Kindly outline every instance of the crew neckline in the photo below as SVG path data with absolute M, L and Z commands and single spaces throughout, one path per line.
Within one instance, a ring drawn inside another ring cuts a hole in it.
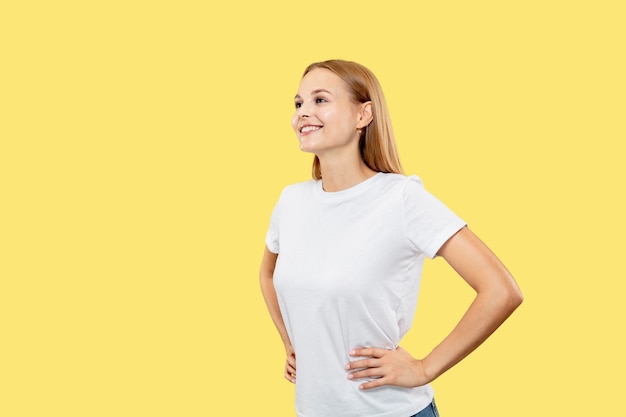
M 324 198 L 334 198 L 347 197 L 359 194 L 364 191 L 370 188 L 374 182 L 375 182 L 385 174 L 381 172 L 377 172 L 372 176 L 368 178 L 363 181 L 343 190 L 328 192 L 323 189 L 323 184 L 321 179 L 316 181 L 316 190 L 317 194 Z

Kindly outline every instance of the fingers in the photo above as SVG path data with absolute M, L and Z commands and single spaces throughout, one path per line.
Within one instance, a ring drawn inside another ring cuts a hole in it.
M 292 373 L 287 370 L 286 370 L 284 374 L 284 378 L 288 380 L 289 382 L 293 383 L 297 382 L 296 381 L 295 373 Z
M 349 363 L 345 365 L 345 369 L 348 370 L 357 370 L 363 368 L 375 368 L 380 366 L 380 363 L 378 359 L 360 359 L 362 360 L 357 360 Z
M 289 355 L 291 356 L 288 356 L 286 361 L 287 365 L 288 365 L 294 368 L 295 371 L 296 365 L 296 359 L 294 355 Z
M 390 350 L 379 348 L 358 348 L 349 352 L 349 356 L 362 357 L 366 358 L 353 361 L 346 365 L 345 369 L 352 372 L 348 374 L 348 379 L 353 380 L 364 378 L 375 378 L 372 380 L 359 385 L 359 389 L 366 390 L 389 384 L 384 367 L 385 362 L 384 357 Z
M 368 369 L 359 370 L 348 374 L 348 379 L 373 378 L 371 377 L 381 377 L 383 376 L 380 368 L 366 368 Z
M 358 348 L 360 349 L 355 349 L 349 352 L 350 356 L 362 357 L 366 357 L 365 359 L 361 359 L 350 362 L 345 367 L 346 370 L 354 370 L 362 368 L 375 368 L 381 366 L 381 362 L 380 359 L 389 351 L 385 349 L 375 348 Z
M 359 389 L 363 390 L 367 390 L 381 386 L 388 384 L 385 378 L 379 378 L 374 380 L 360 385 Z
M 368 356 L 370 357 L 379 358 L 383 357 L 388 350 L 379 348 L 356 348 L 358 349 L 354 349 L 349 352 L 350 356 Z
M 285 370 L 284 376 L 289 382 L 294 383 L 296 382 L 296 373 L 295 368 L 291 367 L 290 365 L 286 365 Z
M 347 379 L 354 380 L 365 379 L 359 387 L 362 391 L 386 385 L 405 387 L 412 387 L 421 386 L 433 380 L 425 374 L 422 361 L 414 358 L 404 349 L 398 347 L 393 350 L 375 348 L 361 348 L 350 351 L 350 356 L 360 356 L 359 358 L 347 364 L 345 368 L 348 372 Z
M 345 366 L 345 369 L 352 372 L 348 374 L 348 379 L 353 380 L 364 378 L 377 378 L 372 381 L 359 385 L 360 390 L 365 390 L 384 385 L 386 382 L 381 368 L 382 364 L 379 358 L 382 357 L 381 352 L 377 351 L 381 349 L 368 348 L 366 349 L 356 349 L 350 352 L 350 355 L 355 356 L 370 356 L 370 358 L 357 360 L 349 363 Z
M 296 382 L 296 361 L 294 353 L 287 356 L 287 357 L 284 376 L 289 382 L 294 383 Z
M 388 379 L 384 374 L 383 369 L 379 368 L 369 368 L 367 369 L 359 370 L 348 374 L 348 379 L 353 380 L 364 378 L 374 378 L 374 380 L 361 384 L 358 389 L 365 390 L 388 384 Z

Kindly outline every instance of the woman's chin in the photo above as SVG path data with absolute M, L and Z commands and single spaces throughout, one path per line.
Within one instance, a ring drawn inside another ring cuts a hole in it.
M 305 141 L 301 141 L 299 145 L 300 150 L 304 152 L 310 153 L 314 153 L 315 149 L 316 148 L 309 143 L 310 142 Z

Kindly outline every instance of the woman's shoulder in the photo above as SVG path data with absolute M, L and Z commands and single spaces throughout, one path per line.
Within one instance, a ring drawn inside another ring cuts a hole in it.
M 403 188 L 410 186 L 423 186 L 421 178 L 416 175 L 409 175 L 393 173 L 384 173 L 382 176 L 384 186 L 397 186 Z
M 314 189 L 316 185 L 319 181 L 311 179 L 309 180 L 301 181 L 288 184 L 284 187 L 284 190 L 307 190 Z
M 318 181 L 314 180 L 307 180 L 305 181 L 297 182 L 288 184 L 283 188 L 281 194 L 281 198 L 296 196 L 300 196 L 304 194 L 308 194 L 314 192 Z

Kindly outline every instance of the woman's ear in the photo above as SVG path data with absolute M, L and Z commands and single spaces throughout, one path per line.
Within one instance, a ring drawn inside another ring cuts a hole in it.
M 363 128 L 369 125 L 373 119 L 372 110 L 372 105 L 371 101 L 360 104 L 359 118 L 357 124 L 358 128 Z

